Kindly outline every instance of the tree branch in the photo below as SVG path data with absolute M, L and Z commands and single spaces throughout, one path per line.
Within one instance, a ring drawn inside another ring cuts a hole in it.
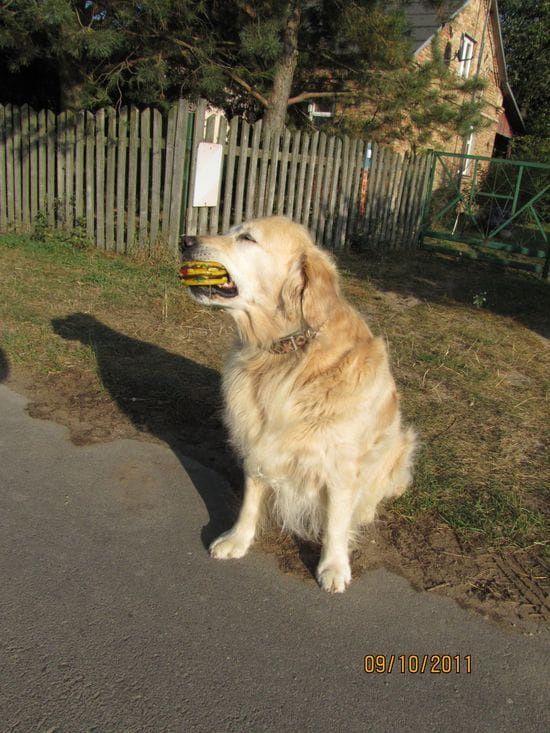
M 325 97 L 330 97 L 343 96 L 353 94 L 353 92 L 349 91 L 337 91 L 335 92 L 303 92 L 293 97 L 289 98 L 288 102 L 288 106 L 296 104 L 306 100 L 311 99 Z
M 240 2 L 237 0 L 236 5 L 251 18 L 256 19 L 257 17 L 257 13 L 253 7 L 249 3 L 245 2 Z
M 230 69 L 225 69 L 231 78 L 253 97 L 262 104 L 263 107 L 268 108 L 269 106 L 269 102 L 267 98 L 255 89 L 243 79 L 233 71 Z

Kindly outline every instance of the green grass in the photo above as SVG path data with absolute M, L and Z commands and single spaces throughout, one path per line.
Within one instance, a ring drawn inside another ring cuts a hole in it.
M 68 351 L 52 331 L 51 319 L 66 313 L 82 311 L 109 313 L 116 321 L 118 309 L 122 312 L 146 306 L 162 321 L 167 300 L 177 304 L 179 313 L 183 293 L 175 275 L 175 266 L 167 263 L 141 263 L 119 256 L 74 248 L 70 241 L 50 236 L 44 241 L 37 241 L 22 235 L 0 236 L 0 254 L 2 261 L 4 299 L 2 305 L 2 312 L 6 325 L 2 334 L 2 342 L 9 355 L 13 366 L 47 373 L 64 369 Z M 70 359 L 78 355 L 88 368 L 92 366 L 93 356 L 88 348 L 77 353 L 71 348 Z
M 547 455 L 550 357 L 543 336 L 550 305 L 550 287 L 532 276 L 502 272 L 477 263 L 455 262 L 445 257 L 424 253 L 372 259 L 352 254 L 340 259 L 345 294 L 365 316 L 373 331 L 386 338 L 406 420 L 415 425 L 421 440 L 413 487 L 389 508 L 412 524 L 430 516 L 487 547 L 544 547 L 547 541 L 550 471 Z M 230 318 L 222 313 L 197 307 L 185 296 L 177 277 L 177 263 L 170 258 L 130 258 L 77 247 L 69 240 L 48 236 L 41 242 L 26 236 L 0 236 L 0 275 L 2 282 L 0 347 L 5 351 L 13 376 L 30 375 L 38 393 L 51 400 L 51 390 L 64 394 L 70 409 L 78 410 L 79 395 L 95 390 L 103 396 L 87 419 L 101 421 L 109 400 L 121 414 L 130 411 L 136 425 L 156 420 L 175 432 L 184 430 L 186 420 L 206 426 L 202 438 L 222 429 L 214 417 L 219 407 L 216 377 L 233 336 Z M 487 294 L 480 308 L 476 295 Z

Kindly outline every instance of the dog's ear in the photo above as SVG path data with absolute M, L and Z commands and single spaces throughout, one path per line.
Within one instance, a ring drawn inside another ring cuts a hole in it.
M 305 283 L 305 275 L 304 271 L 305 255 L 302 255 L 292 263 L 280 293 L 280 307 L 284 312 L 286 317 L 290 320 L 294 320 L 300 317 L 301 313 L 302 295 Z
M 303 264 L 303 279 L 304 285 L 301 298 L 303 319 L 312 328 L 319 328 L 328 318 L 337 306 L 340 298 L 338 276 L 336 268 L 329 254 L 318 249 L 311 249 L 305 256 Z

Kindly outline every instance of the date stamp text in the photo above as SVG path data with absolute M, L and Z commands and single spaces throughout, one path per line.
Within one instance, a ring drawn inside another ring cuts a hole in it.
M 400 655 L 390 654 L 366 654 L 364 658 L 364 671 L 368 674 L 390 674 L 394 671 L 404 674 L 472 674 L 472 655 L 460 655 L 438 654 L 426 655 L 404 654 Z

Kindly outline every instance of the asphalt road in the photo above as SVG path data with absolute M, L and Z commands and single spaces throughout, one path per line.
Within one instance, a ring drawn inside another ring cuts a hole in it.
M 346 595 L 330 596 L 311 583 L 280 574 L 273 559 L 254 551 L 243 560 L 222 562 L 210 559 L 204 545 L 225 521 L 228 490 L 220 476 L 173 452 L 167 446 L 127 440 L 79 448 L 71 444 L 63 427 L 27 416 L 24 398 L 0 385 L 0 731 L 287 731 L 548 731 L 549 635 L 528 637 L 504 631 L 442 597 L 416 592 L 402 579 L 380 569 L 355 580 Z M 415 657 L 438 655 L 459 656 L 460 670 L 444 673 L 415 671 Z M 394 655 L 392 672 L 366 674 L 364 655 L 383 655 L 388 668 Z

